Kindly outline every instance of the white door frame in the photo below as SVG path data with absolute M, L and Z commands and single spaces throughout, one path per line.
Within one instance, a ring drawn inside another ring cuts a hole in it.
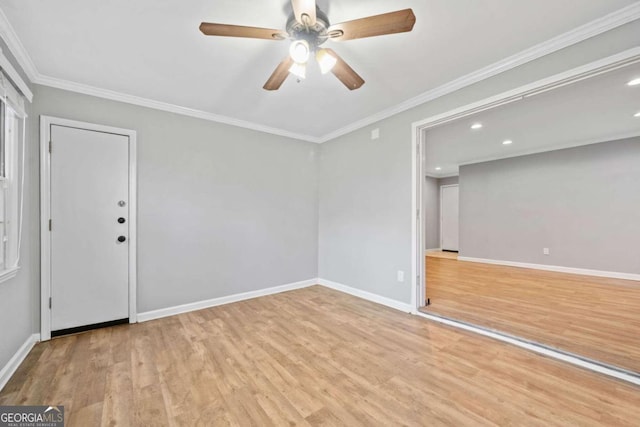
M 548 91 L 636 63 L 640 62 L 640 46 L 619 53 L 572 69 L 537 81 L 503 93 L 412 123 L 412 156 L 411 160 L 412 180 L 412 202 L 410 215 L 412 232 L 411 241 L 411 283 L 412 287 L 411 300 L 414 315 L 418 313 L 418 309 L 424 304 L 425 298 L 424 278 L 425 278 L 424 246 L 422 202 L 424 177 L 423 164 L 420 153 L 424 152 L 425 136 L 425 130 L 446 123 Z
M 51 238 L 49 230 L 50 211 L 51 207 L 50 166 L 50 156 L 49 147 L 51 126 L 56 125 L 126 136 L 129 138 L 129 255 L 128 261 L 129 265 L 128 275 L 129 285 L 129 323 L 137 323 L 137 308 L 136 304 L 137 288 L 137 199 L 137 150 L 136 131 L 42 115 L 40 119 L 40 223 L 41 263 L 41 317 L 41 340 L 49 340 L 51 336 L 51 311 L 49 307 L 49 299 L 51 295 Z
M 459 187 L 459 184 L 450 184 L 446 185 L 441 185 L 439 190 L 440 194 L 440 207 L 439 211 L 440 215 L 440 222 L 439 227 L 440 227 L 439 231 L 440 237 L 440 248 L 444 250 L 443 241 L 443 235 L 442 231 L 443 227 L 442 228 L 443 219 L 442 210 L 443 202 L 442 204 L 443 198 L 443 188 L 452 187 Z

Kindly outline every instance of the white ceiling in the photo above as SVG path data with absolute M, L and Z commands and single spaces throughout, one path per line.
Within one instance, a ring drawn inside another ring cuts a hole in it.
M 0 0 L 0 6 L 41 75 L 70 81 L 212 113 L 309 136 L 318 137 L 391 107 L 431 89 L 633 3 L 635 0 L 547 0 L 525 1 L 501 0 L 366 0 L 318 0 L 319 5 L 334 23 L 410 7 L 414 10 L 417 20 L 414 32 L 345 42 L 331 42 L 332 46 L 367 82 L 362 88 L 351 93 L 332 75 L 322 75 L 313 68 L 306 80 L 299 84 L 291 76 L 278 92 L 266 92 L 261 87 L 275 67 L 287 54 L 288 42 L 203 36 L 197 29 L 201 21 L 279 28 L 284 27 L 290 8 L 288 0 L 55 0 Z
M 640 77 L 640 63 L 588 79 L 471 116 L 426 131 L 425 173 L 434 177 L 457 175 L 459 165 L 546 151 L 598 142 L 604 142 L 633 135 L 640 135 L 640 117 L 633 116 L 640 111 L 640 85 L 631 87 L 626 84 L 631 80 Z M 480 123 L 484 126 L 477 131 L 470 128 L 473 123 Z M 513 140 L 511 145 L 502 145 L 503 140 Z

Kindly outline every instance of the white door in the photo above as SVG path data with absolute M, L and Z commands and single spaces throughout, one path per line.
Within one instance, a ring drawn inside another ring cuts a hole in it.
M 119 135 L 51 124 L 50 190 L 51 205 L 51 330 L 56 331 L 129 318 L 128 250 L 129 210 L 129 136 Z
M 441 186 L 441 249 L 443 250 L 458 251 L 459 215 L 459 190 L 458 185 Z

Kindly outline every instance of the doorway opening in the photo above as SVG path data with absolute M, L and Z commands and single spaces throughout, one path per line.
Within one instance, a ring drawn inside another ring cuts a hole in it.
M 640 216 L 640 199 L 615 190 L 640 179 L 632 163 L 640 162 L 640 128 L 634 118 L 633 93 L 625 83 L 640 72 L 640 53 L 632 50 L 414 124 L 416 164 L 416 206 L 420 211 L 416 227 L 416 310 L 467 329 L 482 330 L 512 343 L 542 349 L 557 357 L 640 380 L 640 342 L 635 330 L 640 324 L 640 264 L 623 254 L 637 253 L 640 228 L 632 218 Z M 456 179 L 458 210 L 456 231 L 444 212 L 454 212 L 449 199 L 446 207 L 435 197 L 444 179 Z M 617 333 L 609 333 L 613 324 Z

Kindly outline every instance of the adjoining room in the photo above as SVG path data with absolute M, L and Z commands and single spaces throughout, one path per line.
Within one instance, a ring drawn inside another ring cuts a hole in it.
M 468 323 L 640 374 L 640 258 L 637 245 L 640 240 L 640 167 L 640 128 L 636 108 L 640 88 L 630 84 L 640 72 L 640 65 L 634 64 L 536 92 L 502 105 L 424 131 L 424 160 L 425 180 L 423 188 L 427 304 L 422 311 Z

